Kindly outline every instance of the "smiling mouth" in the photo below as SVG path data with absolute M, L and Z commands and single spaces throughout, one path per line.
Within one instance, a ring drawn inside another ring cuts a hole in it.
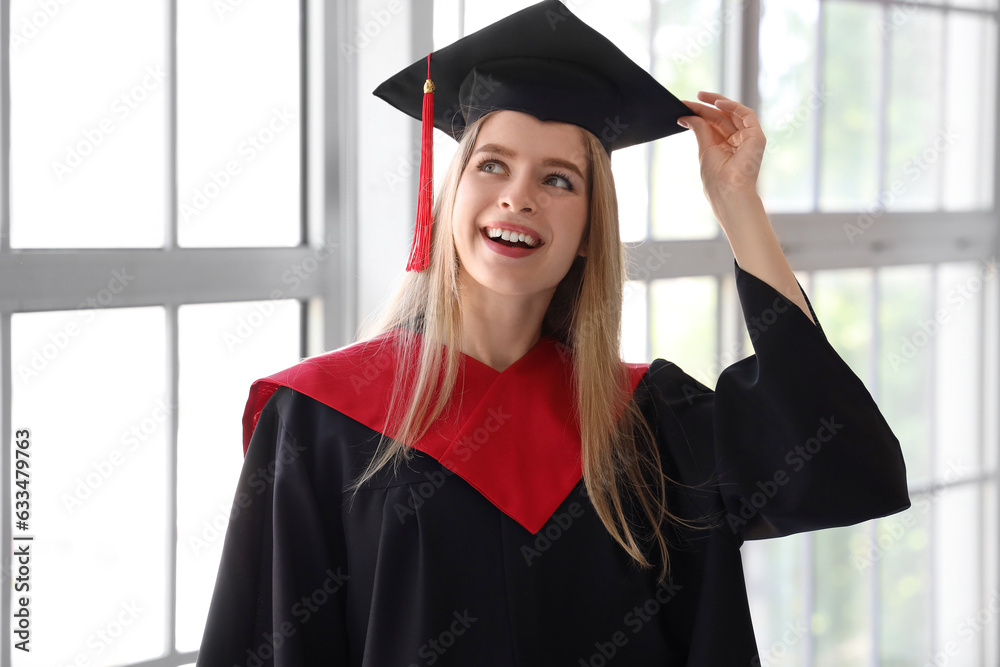
M 507 247 L 529 249 L 533 249 L 542 245 L 541 241 L 529 235 L 496 228 L 491 228 L 487 227 L 481 229 L 482 235 L 488 240 Z

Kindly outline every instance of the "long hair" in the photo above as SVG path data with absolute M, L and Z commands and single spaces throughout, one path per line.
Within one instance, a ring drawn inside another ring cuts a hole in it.
M 556 289 L 543 320 L 542 334 L 553 337 L 572 352 L 575 400 L 581 433 L 583 476 L 589 498 L 612 538 L 643 568 L 654 567 L 646 549 L 655 547 L 661 564 L 658 579 L 662 582 L 670 572 L 665 527 L 669 521 L 689 525 L 668 511 L 666 497 L 668 479 L 664 476 L 653 432 L 630 393 L 627 369 L 620 358 L 620 330 L 626 270 L 624 248 L 619 235 L 617 200 L 609 158 L 597 137 L 581 128 L 590 175 L 589 219 L 585 230 L 586 256 L 577 258 Z M 478 133 L 491 114 L 486 114 L 468 127 L 449 166 L 434 206 L 431 256 L 428 270 L 407 273 L 395 297 L 361 335 L 366 337 L 394 331 L 400 344 L 399 380 L 390 403 L 390 414 L 402 414 L 393 439 L 384 435 L 370 463 L 352 487 L 355 491 L 388 463 L 397 466 L 413 454 L 408 443 L 418 440 L 444 411 L 454 390 L 460 360 L 462 315 L 457 253 L 452 235 L 452 214 L 459 182 L 474 149 Z M 414 379 L 403 396 L 403 376 L 412 371 Z M 643 529 L 629 516 L 638 511 L 645 520 Z

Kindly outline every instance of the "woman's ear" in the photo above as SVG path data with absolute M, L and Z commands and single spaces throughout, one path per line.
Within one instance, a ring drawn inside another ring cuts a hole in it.
M 587 248 L 588 242 L 587 244 L 588 239 L 584 237 L 581 241 L 578 251 L 578 256 L 583 257 L 587 257 Z

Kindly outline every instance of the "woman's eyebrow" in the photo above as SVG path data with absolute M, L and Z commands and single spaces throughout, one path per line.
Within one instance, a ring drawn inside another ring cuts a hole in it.
M 582 181 L 587 182 L 586 178 L 577 165 L 573 162 L 560 158 L 551 157 L 543 160 L 543 165 L 549 167 L 560 167 L 576 174 Z M 494 153 L 507 158 L 514 158 L 517 154 L 510 149 L 502 145 L 493 143 L 483 145 L 474 151 L 473 155 L 478 154 L 483 152 Z

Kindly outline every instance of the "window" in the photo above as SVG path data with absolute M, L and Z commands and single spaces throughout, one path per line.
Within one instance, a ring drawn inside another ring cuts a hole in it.
M 31 654 L 0 641 L 0 664 L 182 665 L 194 662 L 240 463 L 240 417 L 249 381 L 351 339 L 358 321 L 387 295 L 408 253 L 419 152 L 419 126 L 368 94 L 389 72 L 530 2 L 254 1 L 0 0 L 0 385 L 2 542 L 32 535 Z M 715 89 L 756 107 L 770 140 L 761 190 L 779 236 L 833 344 L 869 387 L 905 448 L 913 508 L 906 513 L 848 528 L 745 545 L 744 563 L 763 665 L 994 664 L 998 661 L 998 429 L 997 138 L 997 0 L 690 0 L 621 0 L 613 4 L 565 0 L 681 97 Z M 689 134 L 615 153 L 613 161 L 631 264 L 623 353 L 630 361 L 668 357 L 711 386 L 723 368 L 751 351 L 733 285 L 731 253 L 702 196 L 693 137 Z M 20 429 L 30 432 L 31 516 L 25 529 L 15 523 L 10 500 Z M 19 601 L 8 584 L 0 592 L 0 635 L 11 636 Z M 444 167 L 454 142 L 436 137 L 437 168 Z M 687 313 L 683 324 L 667 319 L 667 307 Z M 3 552 L 3 577 L 11 575 L 10 552 Z
M 320 294 L 341 298 L 327 283 L 329 260 L 346 252 L 318 232 L 326 212 L 306 186 L 318 174 L 303 138 L 309 121 L 306 56 L 313 39 L 304 34 L 305 3 L 94 0 L 89 3 L 0 1 L 0 183 L 0 421 L 3 431 L 3 541 L 30 547 L 30 654 L 6 641 L 19 626 L 20 593 L 12 592 L 10 550 L 4 549 L 0 663 L 7 665 L 132 664 L 175 666 L 195 661 L 241 461 L 240 420 L 249 382 L 300 360 L 323 312 Z M 10 497 L 15 471 L 13 431 L 28 431 L 18 442 L 29 447 L 30 519 L 14 525 Z

